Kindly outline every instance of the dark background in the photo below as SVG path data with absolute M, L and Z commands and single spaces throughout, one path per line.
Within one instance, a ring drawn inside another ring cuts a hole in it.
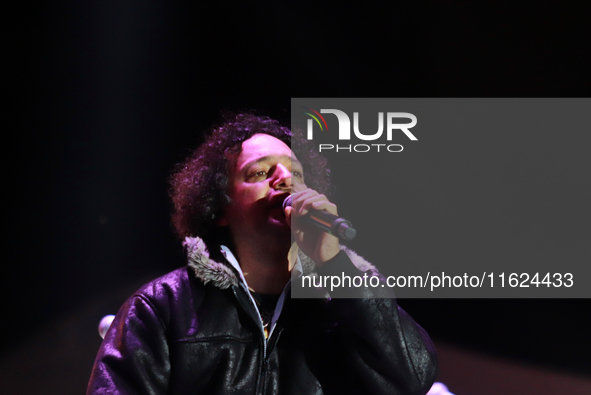
M 200 142 L 202 132 L 220 118 L 220 109 L 256 110 L 289 122 L 290 97 L 587 97 L 590 91 L 587 10 L 551 3 L 514 3 L 510 1 L 407 3 L 388 6 L 354 2 L 339 2 L 337 7 L 310 2 L 202 5 L 104 1 L 99 3 L 56 4 L 38 3 L 11 9 L 7 14 L 4 126 L 5 224 L 2 294 L 3 313 L 2 374 L 16 382 L 86 382 L 100 341 L 95 328 L 103 314 L 115 313 L 128 295 L 143 282 L 184 264 L 183 253 L 169 225 L 168 177 L 175 164 Z M 436 340 L 560 371 L 591 377 L 589 322 L 590 300 L 405 300 L 403 305 Z M 68 372 L 50 372 L 60 359 L 67 359 Z

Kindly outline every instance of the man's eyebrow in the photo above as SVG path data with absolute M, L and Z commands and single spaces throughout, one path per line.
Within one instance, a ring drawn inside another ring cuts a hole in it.
M 243 171 L 246 171 L 251 167 L 262 162 L 263 162 L 276 159 L 287 159 L 296 164 L 297 165 L 302 166 L 300 162 L 294 156 L 282 155 L 279 156 L 275 155 L 269 155 L 256 159 L 252 160 L 246 163 L 243 167 Z

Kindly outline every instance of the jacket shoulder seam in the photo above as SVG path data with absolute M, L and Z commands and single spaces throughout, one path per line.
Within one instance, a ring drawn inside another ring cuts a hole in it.
M 145 302 L 149 307 L 158 319 L 159 323 L 164 330 L 166 327 L 165 323 L 161 316 L 159 311 L 148 295 L 137 293 L 136 293 L 131 297 L 134 298 L 138 298 Z

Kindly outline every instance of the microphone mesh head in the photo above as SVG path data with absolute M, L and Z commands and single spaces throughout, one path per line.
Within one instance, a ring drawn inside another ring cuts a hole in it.
M 284 210 L 288 207 L 291 207 L 292 205 L 292 195 L 288 195 L 290 196 L 287 196 L 285 200 L 284 200 L 282 205 Z

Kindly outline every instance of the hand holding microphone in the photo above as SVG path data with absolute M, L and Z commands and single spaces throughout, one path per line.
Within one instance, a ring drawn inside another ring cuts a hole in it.
M 303 218 L 317 227 L 328 233 L 348 241 L 353 239 L 356 235 L 356 229 L 352 227 L 351 222 L 345 219 L 324 210 L 313 210 L 308 212 L 307 217 Z M 288 207 L 292 207 L 292 194 L 284 200 L 283 205 L 284 211 Z
M 318 213 L 322 212 L 336 217 L 337 213 L 337 207 L 324 196 L 312 189 L 306 188 L 295 193 L 284 200 L 283 205 L 287 221 L 290 225 L 293 237 L 301 250 L 307 255 L 312 258 L 317 265 L 321 266 L 336 256 L 340 250 L 338 238 L 327 231 L 327 227 L 319 225 L 321 222 L 313 219 L 318 217 Z

